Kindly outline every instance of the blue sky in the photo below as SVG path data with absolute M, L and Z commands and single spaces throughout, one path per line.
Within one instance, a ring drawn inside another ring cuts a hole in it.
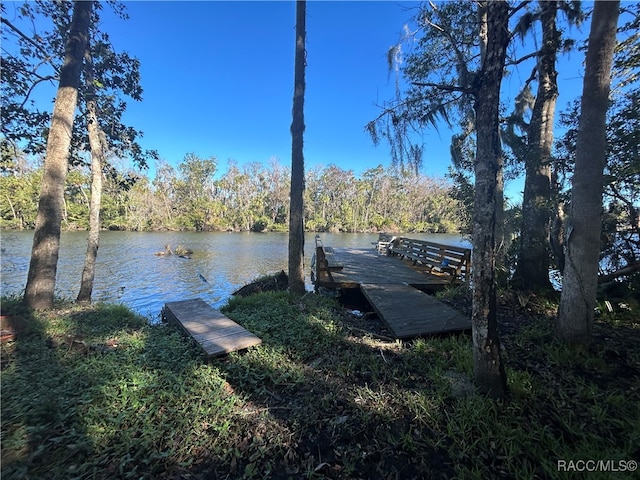
M 230 158 L 242 165 L 251 162 L 265 163 L 276 157 L 282 165 L 290 165 L 291 149 L 290 127 L 293 85 L 295 24 L 295 1 L 207 1 L 185 2 L 139 1 L 126 3 L 130 19 L 125 22 L 103 13 L 103 29 L 108 31 L 117 49 L 126 50 L 140 59 L 145 101 L 130 104 L 127 121 L 144 132 L 143 147 L 158 149 L 162 159 L 175 166 L 191 151 L 201 157 L 216 156 L 223 170 Z M 390 163 L 389 146 L 383 142 L 376 148 L 363 127 L 380 113 L 379 106 L 394 95 L 395 79 L 387 70 L 386 51 L 400 39 L 404 25 L 410 21 L 420 3 L 409 1 L 308 1 L 307 6 L 307 55 L 305 113 L 305 167 L 334 164 L 358 172 Z M 429 128 L 421 134 L 425 147 L 423 174 L 443 177 L 450 163 L 449 147 L 451 131 L 445 125 L 438 131 Z M 557 106 L 561 109 L 581 92 L 581 51 L 561 58 L 558 69 L 561 95 Z M 504 88 L 515 93 L 530 74 L 532 65 L 522 64 L 505 79 Z M 507 194 L 518 202 L 522 181 L 512 183 Z M 580 36 L 587 35 L 586 25 L 570 33 Z
M 128 106 L 127 122 L 144 131 L 143 146 L 158 150 L 163 159 L 176 166 L 189 151 L 203 157 L 216 156 L 223 168 L 229 158 L 241 164 L 254 161 L 267 163 L 274 156 L 284 165 L 290 164 L 291 152 L 290 132 L 294 66 L 295 2 L 237 2 L 126 2 L 130 20 L 124 22 L 104 15 L 103 27 L 110 35 L 117 49 L 126 50 L 141 60 L 141 82 L 144 89 L 144 102 Z M 389 146 L 382 144 L 376 148 L 364 129 L 365 124 L 379 113 L 378 105 L 393 95 L 394 79 L 387 74 L 386 51 L 399 37 L 403 26 L 413 14 L 405 9 L 417 5 L 413 2 L 307 2 L 307 54 L 305 114 L 305 166 L 334 164 L 360 172 L 389 162 Z M 436 133 L 428 133 L 425 138 L 433 141 L 425 167 L 425 174 L 444 175 L 448 161 L 448 136 L 441 137 Z
M 274 157 L 283 165 L 289 165 L 291 156 L 290 132 L 293 83 L 295 27 L 295 1 L 135 1 L 125 3 L 130 19 L 125 21 L 115 17 L 107 5 L 103 7 L 101 29 L 108 32 L 117 51 L 126 51 L 141 60 L 141 83 L 144 90 L 142 102 L 130 101 L 124 121 L 145 133 L 140 143 L 145 148 L 158 150 L 161 159 L 176 167 L 189 152 L 204 158 L 216 156 L 223 171 L 231 158 L 241 165 L 251 162 L 267 163 Z M 331 164 L 360 173 L 370 168 L 390 163 L 389 146 L 383 142 L 376 148 L 363 127 L 380 113 L 380 105 L 394 96 L 395 78 L 387 72 L 386 51 L 401 38 L 403 27 L 415 14 L 419 1 L 307 1 L 307 55 L 305 113 L 305 165 L 307 169 Z M 429 128 L 422 133 L 425 154 L 422 172 L 431 176 L 444 176 L 450 163 L 449 147 L 451 131 L 444 126 L 438 131 Z M 561 57 L 558 64 L 560 91 L 558 112 L 581 93 L 583 52 L 574 51 L 570 55 Z M 503 89 L 513 97 L 531 72 L 532 64 L 521 64 L 503 81 Z M 507 192 L 513 201 L 520 202 L 521 181 L 512 184 Z M 588 23 L 569 32 L 575 37 L 585 37 L 588 32 Z M 56 86 L 50 86 L 51 91 L 39 97 L 51 102 Z M 154 176 L 153 164 L 147 174 Z

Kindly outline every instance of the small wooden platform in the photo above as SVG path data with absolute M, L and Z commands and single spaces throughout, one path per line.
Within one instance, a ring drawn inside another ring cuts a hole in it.
M 420 291 L 413 287 L 405 284 L 361 284 L 360 289 L 380 317 L 398 339 L 406 339 L 424 335 L 467 330 L 471 328 L 471 319 L 460 312 L 429 295 Z
M 214 357 L 260 344 L 262 340 L 213 308 L 200 298 L 166 303 L 163 309 L 163 317 L 176 323 L 185 333 L 193 338 L 202 348 L 209 357 Z
M 334 260 L 343 266 L 340 270 L 331 272 L 332 276 L 320 269 L 316 270 L 314 283 L 318 286 L 335 289 L 340 288 L 358 288 L 363 283 L 382 284 L 408 284 L 425 291 L 436 291 L 452 284 L 449 280 L 440 276 L 432 275 L 424 268 L 414 266 L 410 260 L 402 260 L 397 257 L 378 254 L 376 249 L 338 248 L 333 248 Z

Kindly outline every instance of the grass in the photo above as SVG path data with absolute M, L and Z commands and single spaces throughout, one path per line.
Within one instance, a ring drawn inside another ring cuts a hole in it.
M 302 298 L 274 292 L 230 300 L 224 313 L 263 339 L 262 345 L 206 363 L 198 350 L 171 325 L 153 325 L 121 306 L 100 304 L 83 308 L 61 303 L 50 313 L 34 314 L 21 310 L 17 299 L 3 299 L 3 315 L 10 315 L 18 331 L 16 340 L 2 345 L 2 478 L 269 478 L 418 479 L 439 478 L 576 478 L 576 472 L 558 472 L 558 461 L 601 460 L 623 461 L 640 460 L 640 327 L 629 320 L 598 324 L 593 348 L 570 348 L 554 343 L 549 317 L 528 314 L 521 327 L 503 337 L 510 390 L 510 397 L 498 403 L 476 394 L 472 384 L 471 342 L 469 335 L 453 335 L 402 342 L 367 333 L 369 320 L 350 317 L 331 299 L 309 294 Z M 611 472 L 591 472 L 588 478 L 610 478 Z

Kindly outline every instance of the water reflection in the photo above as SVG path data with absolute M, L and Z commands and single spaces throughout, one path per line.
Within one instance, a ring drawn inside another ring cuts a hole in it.
M 215 307 L 223 305 L 235 290 L 259 276 L 287 269 L 288 233 L 239 233 L 147 232 L 101 232 L 93 297 L 94 301 L 120 302 L 155 320 L 165 302 L 199 297 Z M 8 232 L 1 233 L 1 289 L 3 295 L 22 295 L 25 286 L 29 263 L 33 232 Z M 57 297 L 74 299 L 77 294 L 86 250 L 87 232 L 64 232 L 62 236 L 56 287 Z M 376 234 L 322 234 L 324 244 L 339 247 L 370 248 L 377 238 Z M 179 245 L 193 250 L 192 259 L 185 259 L 178 256 L 155 256 L 155 252 L 162 251 L 167 243 L 174 249 Z M 458 235 L 427 235 L 411 234 L 415 238 L 427 238 L 446 243 L 467 244 Z M 306 278 L 310 282 L 309 269 L 315 234 L 307 234 L 305 238 Z M 313 289 L 309 282 L 306 288 Z

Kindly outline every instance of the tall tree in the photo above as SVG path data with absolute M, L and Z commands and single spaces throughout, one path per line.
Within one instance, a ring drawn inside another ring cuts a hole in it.
M 571 203 L 565 239 L 565 265 L 561 298 L 558 315 L 557 334 L 564 342 L 585 344 L 590 342 L 596 297 L 602 211 L 603 173 L 606 162 L 606 118 L 611 80 L 611 70 L 616 42 L 616 34 L 620 1 L 607 2 L 597 1 L 594 6 L 587 50 L 574 173 L 572 179 Z
M 45 152 L 42 139 L 46 134 L 52 113 L 38 110 L 38 103 L 31 99 L 32 92 L 44 82 L 58 79 L 65 54 L 65 39 L 60 33 L 68 30 L 71 22 L 73 7 L 72 2 L 48 2 L 44 0 L 37 0 L 14 6 L 17 24 L 2 19 L 7 28 L 5 32 L 11 33 L 15 52 L 6 51 L 9 68 L 2 68 L 2 105 L 8 121 L 2 123 L 3 142 L 14 147 L 20 143 L 26 144 L 26 152 L 36 154 Z M 102 4 L 93 3 L 88 39 L 92 44 L 91 51 L 94 81 L 79 83 L 77 107 L 85 122 L 75 122 L 72 131 L 70 155 L 68 162 L 75 166 L 87 166 L 86 153 L 92 141 L 87 130 L 89 116 L 98 121 L 93 126 L 102 130 L 103 149 L 120 158 L 128 156 L 141 168 L 146 168 L 146 158 L 151 157 L 157 158 L 157 152 L 140 149 L 137 139 L 143 133 L 123 124 L 121 119 L 127 107 L 121 96 L 125 95 L 135 100 L 141 100 L 142 89 L 139 84 L 139 61 L 125 53 L 116 54 L 107 34 L 96 29 Z M 116 1 L 108 3 L 116 15 L 123 19 L 127 18 L 124 6 Z M 27 35 L 25 25 L 38 25 L 38 31 Z M 131 186 L 129 182 L 119 183 L 113 181 L 113 185 L 126 190 Z M 115 172 L 113 168 L 106 164 L 103 157 L 103 173 Z M 89 98 L 92 103 L 95 115 L 90 112 Z M 90 235 L 89 243 L 94 243 L 94 235 Z M 47 21 L 54 29 L 46 30 Z M 100 200 L 99 195 L 92 195 L 92 199 Z M 86 284 L 80 287 L 86 291 Z
M 614 53 L 611 90 L 607 118 L 607 160 L 603 198 L 604 211 L 601 234 L 599 283 L 608 283 L 605 288 L 616 288 L 620 282 L 621 277 L 626 277 L 623 288 L 633 291 L 633 275 L 640 271 L 640 225 L 638 221 L 640 200 L 640 111 L 637 107 L 640 101 L 640 90 L 638 82 L 640 75 L 640 3 L 621 5 L 620 18 L 626 20 L 618 29 L 616 49 Z M 580 103 L 579 99 L 559 116 L 565 134 L 557 141 L 557 156 L 564 161 L 556 163 L 566 172 L 572 172 L 575 161 L 576 139 L 579 126 Z M 564 194 L 568 205 L 569 196 Z
M 139 102 L 142 92 L 139 80 L 139 61 L 125 53 L 117 54 L 114 50 L 107 33 L 98 31 L 96 27 L 100 22 L 96 10 L 90 31 L 89 44 L 85 56 L 85 79 L 82 94 L 86 127 L 86 136 L 80 128 L 76 129 L 72 155 L 86 149 L 87 137 L 91 155 L 91 194 L 89 204 L 89 233 L 84 266 L 77 301 L 81 303 L 90 303 L 99 243 L 100 217 L 102 194 L 102 176 L 108 150 L 118 157 L 131 156 L 139 167 L 146 168 L 147 157 L 157 158 L 156 151 L 142 151 L 135 138 L 143 134 L 122 124 L 122 117 L 127 105 L 122 99 L 123 94 Z M 123 19 L 127 18 L 124 8 L 115 1 L 110 4 L 117 16 Z M 119 184 L 120 189 L 129 189 L 131 185 Z
M 88 40 L 93 2 L 76 1 L 66 46 L 64 63 L 60 72 L 60 80 L 55 102 L 51 124 L 48 136 L 43 178 L 40 196 L 29 269 L 24 300 L 27 306 L 34 309 L 48 309 L 53 305 L 59 248 L 64 190 L 80 79 L 84 55 Z
M 505 1 L 482 1 L 474 3 L 462 2 L 429 3 L 417 16 L 417 21 L 424 34 L 407 60 L 403 72 L 412 85 L 403 99 L 399 97 L 386 106 L 379 117 L 366 126 L 375 143 L 380 135 L 391 143 L 393 158 L 412 162 L 421 155 L 421 148 L 408 146 L 410 127 L 437 126 L 438 119 L 449 123 L 450 115 L 456 115 L 469 126 L 464 135 L 476 128 L 476 145 L 474 162 L 475 188 L 473 223 L 473 301 L 472 316 L 474 348 L 474 377 L 479 388 L 493 397 L 500 397 L 506 392 L 506 377 L 501 360 L 497 326 L 496 275 L 496 263 L 502 245 L 501 234 L 503 211 L 503 163 L 499 132 L 499 115 L 500 89 L 510 35 L 508 29 L 510 9 Z M 390 57 L 395 58 L 400 48 L 390 50 Z
M 505 1 L 488 1 L 479 3 L 480 24 L 487 27 L 480 29 L 480 37 L 483 67 L 477 78 L 478 88 L 474 91 L 477 140 L 475 167 L 475 187 L 472 241 L 473 245 L 472 264 L 473 299 L 472 306 L 472 324 L 474 371 L 475 381 L 484 392 L 495 398 L 502 397 L 506 392 L 506 376 L 500 353 L 497 318 L 496 273 L 496 260 L 500 246 L 497 219 L 502 217 L 503 197 L 501 173 L 503 161 L 499 132 L 499 118 L 500 90 L 510 35 L 508 30 L 509 8 Z
M 305 293 L 304 266 L 304 164 L 303 139 L 305 126 L 304 119 L 305 76 L 306 58 L 306 0 L 297 0 L 296 5 L 296 27 L 294 89 L 291 130 L 292 140 L 292 155 L 290 205 L 288 258 L 289 292 L 300 294 Z
M 91 152 L 91 193 L 89 201 L 89 232 L 86 251 L 79 292 L 76 301 L 80 303 L 90 303 L 94 284 L 96 260 L 99 246 L 100 218 L 100 213 L 102 190 L 102 169 L 106 148 L 106 138 L 99 124 L 98 119 L 96 96 L 93 69 L 93 62 L 89 39 L 84 57 L 85 61 L 84 69 L 85 77 L 85 84 L 86 124 Z
M 555 67 L 560 38 L 556 25 L 558 1 L 540 1 L 540 19 L 542 26 L 542 45 L 537 55 L 536 76 L 539 83 L 531 117 L 527 130 L 527 147 L 524 154 L 525 172 L 526 172 L 522 208 L 522 221 L 518 261 L 512 283 L 516 288 L 540 292 L 547 292 L 552 290 L 549 274 L 549 257 L 551 174 L 551 154 L 554 138 L 553 133 L 556 103 L 558 95 L 557 74 Z
M 188 153 L 178 168 L 181 174 L 181 179 L 175 184 L 177 197 L 180 202 L 183 225 L 188 228 L 193 228 L 197 231 L 205 231 L 211 209 L 211 200 L 214 183 L 213 177 L 217 169 L 217 159 L 213 156 L 207 159 L 200 158 L 194 153 Z

